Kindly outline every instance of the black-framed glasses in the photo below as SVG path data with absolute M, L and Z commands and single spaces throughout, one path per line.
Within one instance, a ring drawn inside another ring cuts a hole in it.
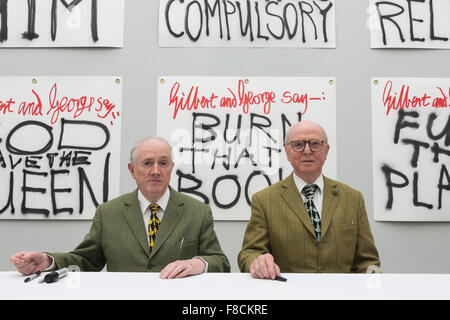
M 292 149 L 296 152 L 301 152 L 305 150 L 306 144 L 308 144 L 311 151 L 316 152 L 317 152 L 321 151 L 325 142 L 317 139 L 314 139 L 310 140 L 294 140 L 289 143 L 290 144 Z

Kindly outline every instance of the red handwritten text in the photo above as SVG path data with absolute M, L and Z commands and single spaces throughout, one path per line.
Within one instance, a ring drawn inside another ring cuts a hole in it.
M 49 96 L 49 105 L 50 107 L 46 115 L 52 113 L 51 118 L 51 123 L 53 124 L 57 122 L 59 118 L 61 112 L 73 112 L 75 109 L 74 115 L 74 119 L 82 114 L 84 110 L 90 111 L 95 101 L 94 97 L 89 98 L 85 96 L 78 98 L 73 98 L 63 97 L 58 100 L 57 92 L 58 88 L 56 82 L 50 91 Z
M 281 102 L 287 104 L 294 103 L 299 104 L 303 104 L 304 106 L 303 112 L 300 113 L 303 115 L 307 112 L 308 106 L 308 94 L 306 93 L 302 94 L 296 93 L 293 94 L 289 91 L 285 91 L 283 94 L 283 99 L 282 97 Z
M 51 114 L 51 123 L 53 124 L 57 122 L 62 113 L 73 113 L 73 118 L 76 119 L 86 112 L 97 112 L 97 116 L 103 119 L 109 116 L 116 106 L 112 101 L 106 98 L 100 97 L 97 98 L 92 96 L 70 97 L 62 96 L 64 97 L 58 97 L 58 88 L 56 83 L 55 83 L 49 93 L 49 110 L 47 111 L 47 115 Z
M 97 116 L 103 119 L 107 117 L 112 111 L 112 110 L 117 106 L 108 99 L 104 99 L 101 97 L 97 99 L 97 102 L 99 106 L 94 110 L 98 112 Z M 113 115 L 114 119 L 115 119 L 114 113 Z
M 215 108 L 216 106 L 214 102 L 215 99 L 219 97 L 212 93 L 209 98 L 204 96 L 199 97 L 199 87 L 190 86 L 191 87 L 187 96 L 186 97 L 184 92 L 179 93 L 180 85 L 177 81 L 171 89 L 170 94 L 169 102 L 169 106 L 175 105 L 174 106 L 173 120 L 176 118 L 179 110 L 197 110 L 199 106 L 202 108 Z
M 11 110 L 11 105 L 16 103 L 11 99 L 13 98 L 8 99 L 10 100 L 4 102 L 0 100 L 0 113 L 2 113 L 4 114 L 13 112 L 12 108 Z
M 248 113 L 250 105 L 258 105 L 264 102 L 264 113 L 269 115 L 272 103 L 274 103 L 275 95 L 274 91 L 267 91 L 260 93 L 256 94 L 251 91 L 245 91 L 245 85 L 244 81 L 240 80 L 238 85 L 238 89 L 239 105 L 243 107 L 243 111 L 246 115 Z
M 18 114 L 24 115 L 41 116 L 42 116 L 42 103 L 40 98 L 38 94 L 33 90 L 32 89 L 32 93 L 36 96 L 37 102 L 21 102 L 19 105 Z
M 401 87 L 400 93 L 397 97 L 397 92 L 392 93 L 392 81 L 388 81 L 384 89 L 383 96 L 383 103 L 386 108 L 387 106 L 386 115 L 389 115 L 390 110 L 395 110 L 407 108 L 412 107 L 412 108 L 419 107 L 425 107 L 430 105 L 429 98 L 430 100 L 431 96 L 425 93 L 422 97 L 416 96 L 409 97 L 410 86 L 406 86 L 404 83 Z

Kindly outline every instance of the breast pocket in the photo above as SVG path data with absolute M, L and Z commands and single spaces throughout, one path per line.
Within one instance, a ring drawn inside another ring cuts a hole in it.
M 193 257 L 198 255 L 198 241 L 196 240 L 185 240 L 183 239 L 179 241 L 180 255 L 179 259 L 181 260 L 185 260 L 193 258 Z

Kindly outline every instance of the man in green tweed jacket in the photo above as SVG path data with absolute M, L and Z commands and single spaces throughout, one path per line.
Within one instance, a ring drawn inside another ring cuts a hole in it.
M 26 275 L 42 270 L 66 267 L 70 265 L 77 265 L 84 271 L 100 271 L 106 266 L 108 271 L 141 272 L 160 272 L 160 278 L 178 278 L 205 272 L 230 272 L 230 265 L 219 244 L 213 225 L 213 219 L 210 207 L 204 203 L 175 191 L 169 185 L 173 165 L 171 148 L 164 139 L 156 137 L 150 137 L 140 141 L 132 150 L 128 167 L 138 186 L 136 190 L 98 206 L 90 231 L 79 246 L 69 253 L 57 253 L 21 252 L 12 256 L 10 260 L 20 272 Z M 158 204 L 151 211 L 152 204 Z M 156 237 L 152 236 L 156 227 Z
M 370 228 L 362 194 L 358 191 L 348 186 L 330 179 L 322 175 L 322 168 L 327 156 L 329 147 L 325 131 L 318 124 L 308 121 L 301 121 L 290 128 L 286 138 L 285 150 L 287 157 L 293 168 L 293 173 L 285 179 L 253 195 L 252 202 L 252 214 L 246 230 L 241 251 L 238 256 L 238 264 L 242 272 L 250 272 L 254 278 L 274 278 L 283 272 L 292 273 L 322 272 L 329 273 L 370 272 L 379 271 L 380 262 L 379 257 Z

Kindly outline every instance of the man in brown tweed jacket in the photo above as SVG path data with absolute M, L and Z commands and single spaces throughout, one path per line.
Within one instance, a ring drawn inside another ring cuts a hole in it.
M 254 194 L 252 200 L 252 214 L 246 230 L 241 251 L 238 256 L 239 269 L 243 272 L 250 272 L 254 278 L 274 278 L 283 272 L 292 273 L 320 272 L 327 273 L 372 272 L 379 271 L 380 260 L 370 228 L 362 194 L 358 191 L 346 185 L 330 179 L 322 175 L 322 169 L 330 147 L 328 143 L 326 134 L 322 127 L 310 121 L 301 121 L 291 127 L 286 137 L 285 152 L 294 172 L 285 179 Z M 311 198 L 307 199 L 305 191 L 312 186 Z

